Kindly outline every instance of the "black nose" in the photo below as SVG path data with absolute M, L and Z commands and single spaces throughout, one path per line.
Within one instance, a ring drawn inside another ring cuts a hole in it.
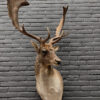
M 56 61 L 59 66 L 61 63 L 61 61 Z

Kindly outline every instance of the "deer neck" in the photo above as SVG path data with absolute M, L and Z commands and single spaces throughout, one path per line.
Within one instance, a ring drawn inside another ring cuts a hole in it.
M 52 66 L 48 65 L 46 65 L 43 63 L 38 59 L 36 59 L 35 68 L 35 74 L 38 75 L 44 73 L 42 74 L 51 75 L 53 74 L 53 70 Z

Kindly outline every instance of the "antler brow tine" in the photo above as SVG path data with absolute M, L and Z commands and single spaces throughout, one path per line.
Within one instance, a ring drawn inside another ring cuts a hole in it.
M 43 40 L 43 44 L 44 43 L 50 39 L 50 31 L 48 26 L 47 28 L 48 34 L 47 38 Z

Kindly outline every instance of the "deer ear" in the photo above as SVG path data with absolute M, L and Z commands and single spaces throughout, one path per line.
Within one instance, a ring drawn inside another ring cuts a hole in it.
M 59 50 L 59 46 L 55 46 L 54 48 L 56 52 L 57 51 Z
M 37 44 L 31 40 L 32 45 L 38 53 L 39 49 L 39 48 Z

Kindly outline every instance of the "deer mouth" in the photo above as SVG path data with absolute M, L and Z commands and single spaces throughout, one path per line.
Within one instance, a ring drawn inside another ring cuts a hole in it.
M 57 66 L 61 64 L 61 61 L 59 60 L 55 60 L 55 65 L 57 65 Z
M 52 65 L 57 66 L 61 64 L 61 62 L 57 63 L 59 62 L 56 62 Z

